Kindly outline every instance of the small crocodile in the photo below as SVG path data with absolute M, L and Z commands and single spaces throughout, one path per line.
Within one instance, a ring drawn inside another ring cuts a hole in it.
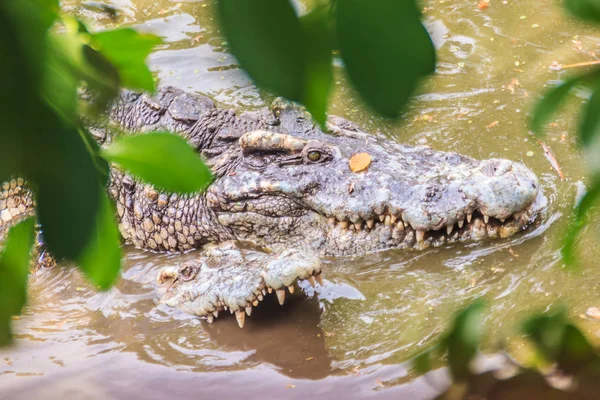
M 324 131 L 316 125 L 304 108 L 278 99 L 269 107 L 239 114 L 231 110 L 217 108 L 209 98 L 170 87 L 162 87 L 154 96 L 124 91 L 108 112 L 109 125 L 91 129 L 101 144 L 111 140 L 111 131 L 115 126 L 135 134 L 154 131 L 169 131 L 184 138 L 212 168 L 215 179 L 204 193 L 186 196 L 166 193 L 133 178 L 116 167 L 112 167 L 108 193 L 115 200 L 120 231 L 125 242 L 152 251 L 180 252 L 235 240 L 243 240 L 272 249 L 273 253 L 251 268 L 227 245 L 229 256 L 216 256 L 214 252 L 200 257 L 196 265 L 161 271 L 159 281 L 169 285 L 167 304 L 211 320 L 226 308 L 238 314 L 259 302 L 267 286 L 280 291 L 298 278 L 309 278 L 308 270 L 321 277 L 312 260 L 319 257 L 357 255 L 388 249 L 423 249 L 459 242 L 505 238 L 525 229 L 537 219 L 545 202 L 537 177 L 524 164 L 503 159 L 477 160 L 457 153 L 436 151 L 426 146 L 410 146 L 399 144 L 381 135 L 365 133 L 356 123 L 331 115 Z M 18 207 L 29 210 L 32 204 L 7 204 L 13 197 L 5 190 L 0 201 L 0 218 L 18 215 Z M 277 257 L 280 252 L 299 266 L 292 269 L 284 262 L 268 268 L 268 258 Z M 286 283 L 270 287 L 258 271 L 268 271 L 269 279 Z M 351 167 L 352 160 L 359 154 L 366 162 L 359 168 Z M 202 268 L 219 269 L 218 280 L 212 272 L 204 273 Z M 195 271 L 192 278 L 187 278 L 188 271 Z

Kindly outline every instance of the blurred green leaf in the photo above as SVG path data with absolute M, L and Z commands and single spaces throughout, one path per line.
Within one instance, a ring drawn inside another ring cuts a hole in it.
M 56 257 L 75 260 L 86 244 L 95 219 L 99 192 L 98 177 L 92 157 L 82 140 L 75 125 L 59 117 L 42 98 L 42 85 L 46 63 L 47 30 L 54 19 L 44 14 L 48 11 L 33 0 L 11 0 L 0 3 L 0 83 L 9 96 L 0 96 L 0 106 L 4 116 L 0 130 L 0 178 L 5 178 L 5 173 L 18 174 L 28 179 L 35 191 L 38 217 L 43 228 L 48 246 Z
M 428 351 L 418 355 L 418 356 L 413 359 L 413 366 L 414 368 L 417 373 L 422 374 L 429 372 L 431 369 L 431 355 L 429 351 Z
M 565 0 L 565 5 L 568 11 L 579 18 L 585 20 L 591 21 L 596 23 L 600 22 L 600 1 L 596 0 Z
M 91 35 L 93 46 L 98 52 L 117 68 L 120 79 L 120 83 L 123 87 L 143 90 L 151 92 L 155 91 L 155 83 L 151 72 L 145 62 L 154 47 L 162 43 L 162 40 L 157 36 L 145 34 L 141 34 L 130 28 L 120 28 L 122 29 L 109 30 L 96 33 Z M 99 62 L 99 58 L 93 59 L 89 58 L 90 54 L 87 54 L 88 60 L 99 70 L 110 74 L 105 64 Z
M 576 247 L 578 239 L 582 230 L 586 225 L 588 221 L 588 214 L 593 205 L 596 204 L 600 196 L 600 179 L 595 179 L 591 184 L 587 191 L 582 197 L 576 206 L 568 225 L 561 252 L 564 263 L 568 266 L 573 266 L 577 265 Z
M 575 76 L 566 80 L 558 86 L 554 87 L 547 91 L 542 99 L 536 103 L 532 112 L 530 123 L 531 128 L 536 134 L 541 135 L 545 126 L 561 104 L 565 98 L 574 87 L 582 78 L 582 76 Z
M 192 193 L 205 189 L 212 180 L 211 172 L 198 155 L 185 140 L 175 135 L 167 133 L 149 133 L 147 134 L 123 137 L 115 141 L 105 149 L 101 153 L 106 160 L 116 163 L 137 177 L 153 185 L 171 192 L 186 193 Z
M 332 37 L 333 35 L 330 25 L 330 11 L 329 7 L 323 6 L 319 6 L 301 18 L 301 24 L 304 32 L 306 53 L 306 73 L 305 77 L 306 81 L 305 90 L 302 101 L 315 120 L 321 125 L 322 129 L 326 130 L 326 113 L 330 94 L 333 87 L 332 50 L 331 45 L 333 41 Z
M 350 78 L 360 93 L 376 111 L 387 117 L 396 118 L 406 104 L 421 78 L 435 70 L 435 48 L 426 30 L 420 21 L 420 14 L 414 0 L 374 0 L 370 1 L 358 0 L 337 0 L 337 37 L 342 56 Z
M 580 143 L 584 146 L 590 145 L 594 137 L 600 133 L 600 79 L 592 86 L 592 94 L 583 111 L 578 131 Z
M 27 295 L 27 284 L 31 251 L 34 241 L 34 228 L 35 222 L 34 218 L 29 218 L 10 228 L 4 248 L 0 257 L 0 346 L 6 345 L 10 342 L 12 337 L 10 328 L 12 316 L 19 315 L 26 301 Z
M 77 40 L 70 36 L 64 35 L 49 35 L 48 39 L 49 49 L 45 73 L 41 88 L 42 96 L 52 109 L 68 122 L 72 123 L 76 123 L 79 117 L 78 108 L 78 90 L 80 78 L 77 69 L 80 62 L 81 45 Z
M 292 6 L 288 0 L 219 0 L 218 3 L 221 22 L 230 48 L 242 67 L 256 83 L 257 85 L 270 90 L 293 101 L 303 101 L 305 93 L 306 65 L 302 27 Z
M 101 147 L 92 135 L 89 130 L 79 125 L 78 131 L 89 153 L 92 154 L 94 163 L 99 174 L 100 183 L 102 187 L 106 187 L 108 185 L 110 176 L 110 167 L 106 160 L 100 155 Z
M 599 361 L 594 349 L 580 331 L 567 320 L 564 310 L 560 310 L 552 314 L 535 315 L 524 322 L 522 328 L 523 333 L 531 339 L 537 350 L 546 362 L 552 363 L 556 362 L 561 370 L 568 374 L 576 373 Z
M 80 135 L 77 127 L 60 121 L 49 109 L 42 109 L 36 117 L 46 124 L 33 139 L 35 145 L 29 152 L 32 161 L 26 164 L 26 175 L 35 185 L 38 219 L 42 227 L 47 245 L 55 257 L 77 260 L 87 244 L 96 220 L 100 188 L 99 174 L 92 155 Z
M 463 381 L 469 378 L 470 374 L 469 364 L 476 354 L 481 343 L 483 326 L 483 312 L 485 308 L 485 302 L 478 300 L 469 305 L 467 308 L 457 314 L 445 340 L 448 351 L 448 363 L 455 382 Z
M 4 181 L 17 173 L 24 163 L 25 140 L 24 136 L 36 128 L 37 120 L 33 118 L 23 118 L 24 113 L 31 115 L 36 115 L 37 109 L 43 105 L 39 99 L 39 94 L 46 53 L 46 31 L 54 19 L 54 14 L 50 12 L 46 13 L 37 1 L 31 0 L 6 0 L 0 2 L 0 85 L 4 93 L 0 98 L 0 108 L 3 113 L 2 123 L 0 127 L 0 181 Z
M 112 286 L 119 275 L 121 264 L 121 259 L 122 253 L 120 245 L 121 236 L 116 223 L 115 218 L 116 213 L 113 205 L 104 191 L 100 191 L 101 199 L 94 230 L 87 246 L 82 255 L 78 260 L 78 264 L 80 268 L 95 285 L 104 290 L 108 289 Z
M 91 102 L 91 111 L 95 113 L 94 117 L 106 111 L 107 107 L 115 98 L 119 94 L 120 74 L 118 69 L 108 60 L 103 55 L 87 45 L 84 45 L 82 49 L 85 62 L 82 69 L 85 80 L 94 97 Z

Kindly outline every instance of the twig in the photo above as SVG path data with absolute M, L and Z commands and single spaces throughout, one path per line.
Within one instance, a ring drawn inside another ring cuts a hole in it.
M 600 64 L 600 60 L 595 60 L 591 61 L 577 63 L 564 65 L 560 68 L 562 69 L 566 69 L 582 67 L 589 66 L 598 65 Z
M 540 139 L 538 142 L 542 148 L 544 152 L 545 157 L 546 157 L 559 176 L 561 180 L 565 180 L 565 177 L 557 160 L 551 149 L 542 141 Z

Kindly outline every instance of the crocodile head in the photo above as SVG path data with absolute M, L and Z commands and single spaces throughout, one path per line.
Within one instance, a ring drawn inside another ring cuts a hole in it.
M 258 247 L 252 244 L 238 241 L 228 241 L 207 250 L 195 260 L 176 267 L 167 267 L 162 269 L 157 278 L 158 291 L 161 296 L 160 301 L 169 306 L 193 315 L 204 317 L 211 323 L 220 313 L 228 310 L 236 315 L 237 323 L 243 328 L 246 315 L 251 316 L 253 307 L 257 306 L 267 296 L 274 292 L 280 304 L 284 304 L 287 288 L 290 293 L 294 293 L 294 283 L 299 280 L 306 280 L 314 287 L 317 283 L 322 284 L 320 260 L 316 254 L 307 249 L 281 249 L 277 251 Z
M 220 222 L 234 231 L 237 236 L 266 244 L 283 243 L 290 245 L 307 241 L 323 255 L 350 255 L 391 248 L 423 248 L 461 241 L 508 237 L 525 228 L 536 216 L 542 197 L 537 176 L 522 164 L 504 159 L 478 160 L 455 153 L 435 151 L 425 146 L 412 147 L 399 144 L 385 138 L 361 132 L 354 124 L 340 118 L 331 118 L 326 134 L 313 125 L 309 116 L 302 109 L 279 102 L 274 105 L 276 120 L 267 130 L 256 130 L 244 133 L 235 138 L 237 145 L 231 146 L 218 160 L 211 160 L 217 171 L 226 164 L 207 194 L 208 202 L 217 213 Z M 351 160 L 359 153 L 367 153 L 371 163 L 351 168 Z

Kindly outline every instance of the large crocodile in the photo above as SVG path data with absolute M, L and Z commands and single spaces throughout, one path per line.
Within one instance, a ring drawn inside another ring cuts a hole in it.
M 295 271 L 291 263 L 268 264 L 284 249 L 294 249 L 292 259 L 313 259 L 317 256 L 338 256 L 355 255 L 387 249 L 421 249 L 462 241 L 504 238 L 523 230 L 537 218 L 543 199 L 537 177 L 522 164 L 502 159 L 477 160 L 456 153 L 435 151 L 428 147 L 400 145 L 380 135 L 364 133 L 356 124 L 339 117 L 330 117 L 326 133 L 317 126 L 303 108 L 277 99 L 270 108 L 238 114 L 231 110 L 218 109 L 209 98 L 164 86 L 153 96 L 124 91 L 109 112 L 110 124 L 134 133 L 167 130 L 184 137 L 211 166 L 216 178 L 204 193 L 190 196 L 163 193 L 149 185 L 137 181 L 116 168 L 112 168 L 108 191 L 116 203 L 120 230 L 125 242 L 154 251 L 186 251 L 214 243 L 243 240 L 271 248 L 272 256 L 243 266 L 258 272 L 240 273 L 240 258 L 224 260 L 213 255 L 211 259 L 219 274 L 186 273 L 208 267 L 201 262 L 193 268 L 172 269 L 161 273 L 159 281 L 170 285 L 167 303 L 200 316 L 211 316 L 226 308 L 240 312 L 261 300 L 265 288 L 279 290 L 278 295 L 297 278 L 308 278 L 320 272 L 320 266 L 308 268 L 301 262 Z M 367 153 L 369 162 L 360 169 L 350 168 L 350 159 L 358 153 Z M 92 129 L 101 143 L 111 138 L 111 126 Z M 284 274 L 286 283 L 268 286 L 264 276 L 273 277 Z

